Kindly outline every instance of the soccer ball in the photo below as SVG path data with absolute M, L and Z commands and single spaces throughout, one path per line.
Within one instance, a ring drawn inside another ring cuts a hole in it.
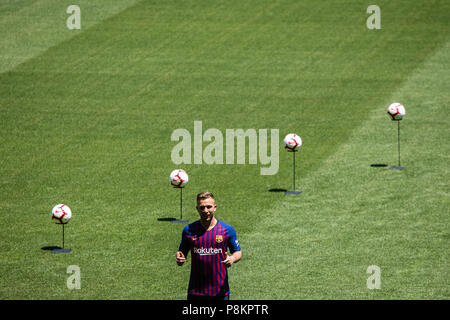
M 390 116 L 392 120 L 397 121 L 401 120 L 405 115 L 406 114 L 405 109 L 403 105 L 399 103 L 393 103 L 388 107 L 387 112 L 389 116 Z
M 290 152 L 294 152 L 298 150 L 301 146 L 302 144 L 302 140 L 299 135 L 293 134 L 289 134 L 284 138 L 283 142 L 285 146 L 285 149 Z
M 71 210 L 67 205 L 63 204 L 58 204 L 52 208 L 52 219 L 57 220 L 59 223 L 64 224 L 68 223 L 71 218 L 72 214 Z
M 169 178 L 172 186 L 177 188 L 181 188 L 185 187 L 188 182 L 188 176 L 186 172 L 184 170 L 180 169 L 175 169 L 177 170 L 172 171 Z

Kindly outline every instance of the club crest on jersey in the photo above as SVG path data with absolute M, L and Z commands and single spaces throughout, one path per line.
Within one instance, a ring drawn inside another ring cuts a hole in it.
M 192 237 L 192 241 L 196 241 L 197 240 L 197 236 L 195 235 L 193 236 Z
M 217 243 L 221 243 L 223 240 L 223 236 L 221 235 L 216 235 L 215 239 Z

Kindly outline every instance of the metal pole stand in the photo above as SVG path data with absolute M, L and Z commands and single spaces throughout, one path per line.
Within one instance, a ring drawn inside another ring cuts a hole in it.
M 178 220 L 171 220 L 171 223 L 184 223 L 184 224 L 188 223 L 188 220 L 183 220 L 182 215 L 183 215 L 182 204 L 182 192 L 183 188 L 182 187 L 178 188 L 180 189 L 180 219 Z
M 397 120 L 398 124 L 398 166 L 392 166 L 388 169 L 393 170 L 403 170 L 406 168 L 402 166 L 401 167 L 400 150 L 400 120 Z
M 285 195 L 298 195 L 302 193 L 302 191 L 295 191 L 295 154 L 297 151 L 296 149 L 295 151 L 291 151 L 293 154 L 293 190 L 291 191 L 285 191 Z
M 56 253 L 69 253 L 73 250 L 69 249 L 65 249 L 64 246 L 64 228 L 65 224 L 63 223 L 57 223 L 61 225 L 62 225 L 62 248 L 56 248 L 51 251 L 51 252 Z

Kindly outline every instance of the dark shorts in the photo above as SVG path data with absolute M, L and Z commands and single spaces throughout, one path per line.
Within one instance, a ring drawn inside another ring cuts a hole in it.
M 187 299 L 187 300 L 196 301 L 224 301 L 229 300 L 229 295 L 224 296 L 220 295 L 216 296 L 210 296 L 194 295 L 188 294 Z

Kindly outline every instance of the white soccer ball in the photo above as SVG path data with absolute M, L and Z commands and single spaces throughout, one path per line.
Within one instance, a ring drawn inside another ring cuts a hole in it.
M 68 223 L 72 216 L 72 212 L 70 208 L 67 205 L 63 204 L 58 204 L 52 208 L 52 219 L 57 220 L 59 223 L 64 224 Z
M 181 188 L 185 187 L 188 182 L 189 179 L 187 174 L 184 170 L 180 169 L 175 169 L 177 170 L 172 171 L 169 178 L 172 186 L 177 188 Z
M 294 152 L 298 150 L 302 145 L 302 139 L 296 134 L 289 134 L 284 138 L 283 142 L 285 146 L 285 149 L 290 152 Z
M 387 112 L 391 119 L 397 121 L 401 120 L 405 115 L 406 114 L 405 109 L 403 105 L 399 103 L 393 103 L 388 106 Z

